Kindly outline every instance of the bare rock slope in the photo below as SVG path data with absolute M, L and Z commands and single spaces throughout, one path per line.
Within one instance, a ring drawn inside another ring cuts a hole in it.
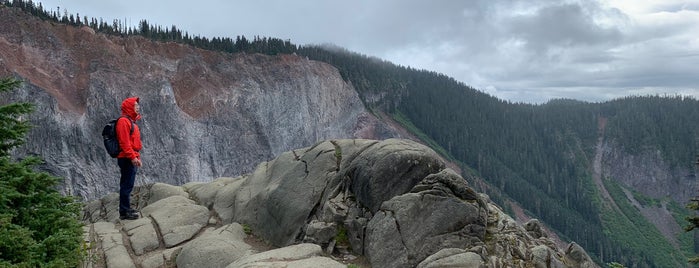
M 321 140 L 339 138 L 381 138 L 396 137 L 393 131 L 367 112 L 353 87 L 344 81 L 335 67 L 293 55 L 230 54 L 203 50 L 176 43 L 155 42 L 139 37 L 122 37 L 100 34 L 87 27 L 75 27 L 40 20 L 15 8 L 0 7 L 0 77 L 14 76 L 25 81 L 23 88 L 0 97 L 0 103 L 23 101 L 35 104 L 36 110 L 29 119 L 34 126 L 18 155 L 39 155 L 47 162 L 43 168 L 53 174 L 66 179 L 63 192 L 91 200 L 117 190 L 118 172 L 116 162 L 105 153 L 102 145 L 101 130 L 105 123 L 120 115 L 120 103 L 125 97 L 140 96 L 143 119 L 139 123 L 144 145 L 143 155 L 144 166 L 139 173 L 138 183 L 165 182 L 176 185 L 224 176 L 237 176 L 252 171 L 257 163 L 269 160 L 282 152 L 311 145 Z
M 474 191 L 463 178 L 447 167 L 431 149 L 409 140 L 391 139 L 382 141 L 348 139 L 324 141 L 306 148 L 289 151 L 270 161 L 259 164 L 253 172 L 234 178 L 220 178 L 208 183 L 194 182 L 179 186 L 158 183 L 139 187 L 133 198 L 143 217 L 133 221 L 118 221 L 116 193 L 90 203 L 85 208 L 86 235 L 96 245 L 97 265 L 132 267 L 341 267 L 357 258 L 366 260 L 364 266 L 383 267 L 597 267 L 582 248 L 572 243 L 565 249 L 558 248 L 546 235 L 538 221 L 532 220 L 522 227 L 485 196 Z M 245 230 L 268 244 L 269 249 L 251 241 Z

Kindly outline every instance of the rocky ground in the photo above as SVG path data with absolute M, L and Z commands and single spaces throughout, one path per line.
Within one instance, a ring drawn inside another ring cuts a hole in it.
M 193 182 L 179 186 L 157 183 L 138 187 L 133 194 L 132 205 L 140 210 L 141 218 L 130 221 L 117 219 L 118 194 L 111 194 L 85 205 L 86 239 L 92 246 L 93 260 L 85 265 L 95 267 L 344 267 L 350 264 L 365 267 L 597 267 L 584 250 L 572 242 L 564 249 L 558 248 L 534 218 L 522 226 L 507 215 L 485 195 L 475 192 L 462 177 L 446 166 L 430 148 L 408 140 L 390 139 L 385 141 L 367 140 L 330 140 L 308 147 L 284 153 L 272 161 L 261 163 L 254 172 L 235 178 L 219 178 L 209 183 Z

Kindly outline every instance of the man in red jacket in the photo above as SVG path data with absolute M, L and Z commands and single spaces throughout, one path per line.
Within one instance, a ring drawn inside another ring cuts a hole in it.
M 139 218 L 138 211 L 130 208 L 130 194 L 133 189 L 138 168 L 142 165 L 140 154 L 139 152 L 142 148 L 140 133 L 138 126 L 135 122 L 141 118 L 140 114 L 139 97 L 132 97 L 124 100 L 121 105 L 122 113 L 116 124 L 116 134 L 121 150 L 117 158 L 118 163 L 121 175 L 120 180 L 119 209 L 120 219 L 134 220 Z

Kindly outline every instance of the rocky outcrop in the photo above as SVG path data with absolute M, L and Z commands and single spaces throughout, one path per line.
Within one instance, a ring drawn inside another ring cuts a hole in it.
M 631 155 L 620 148 L 616 142 L 607 142 L 600 138 L 597 145 L 595 160 L 595 182 L 608 201 L 617 211 L 619 209 L 602 184 L 601 178 L 606 178 L 618 181 L 625 187 L 624 191 L 627 199 L 643 216 L 646 220 L 654 225 L 658 230 L 675 248 L 679 249 L 678 235 L 684 233 L 683 229 L 667 206 L 668 198 L 680 204 L 684 204 L 694 196 L 697 185 L 696 177 L 693 170 L 679 166 L 672 167 L 665 162 L 660 151 L 646 151 L 637 155 Z M 632 189 L 647 196 L 660 200 L 660 205 L 641 204 L 628 189 Z
M 605 142 L 601 144 L 602 164 L 602 173 L 605 178 L 611 178 L 621 182 L 622 184 L 643 194 L 656 199 L 671 198 L 679 204 L 683 204 L 696 195 L 697 181 L 692 168 L 678 166 L 672 167 L 663 158 L 659 150 L 646 151 L 637 155 L 631 155 L 627 153 L 615 142 Z
M 270 161 L 259 164 L 253 172 L 234 178 L 220 178 L 208 183 L 194 181 L 178 187 L 160 183 L 138 187 L 134 194 L 133 205 L 139 208 L 143 218 L 132 221 L 119 221 L 116 214 L 117 204 L 116 193 L 86 204 L 85 217 L 100 263 L 145 267 L 342 267 L 348 262 L 366 259 L 360 266 L 383 267 L 597 267 L 582 248 L 572 243 L 564 250 L 559 248 L 543 233 L 539 221 L 532 220 L 523 227 L 507 215 L 485 195 L 475 192 L 462 177 L 444 165 L 433 150 L 409 140 L 390 139 L 381 141 L 353 139 L 324 141 L 306 148 L 289 151 Z M 253 237 L 266 242 L 266 247 L 254 242 Z
M 398 135 L 366 111 L 353 87 L 343 80 L 337 69 L 327 64 L 292 55 L 231 54 L 207 51 L 176 43 L 155 42 L 139 37 L 121 37 L 99 34 L 87 27 L 75 27 L 43 21 L 16 8 L 0 7 L 0 77 L 14 76 L 25 81 L 23 88 L 1 96 L 0 104 L 18 101 L 30 102 L 36 105 L 36 111 L 28 118 L 34 127 L 28 135 L 26 145 L 14 152 L 18 155 L 40 155 L 46 162 L 42 169 L 65 179 L 63 192 L 90 200 L 117 190 L 118 170 L 116 162 L 104 152 L 100 133 L 104 124 L 120 114 L 120 103 L 125 97 L 140 96 L 143 120 L 139 122 L 144 144 L 143 156 L 144 166 L 139 173 L 138 184 L 165 182 L 176 185 L 224 176 L 236 176 L 252 171 L 257 163 L 269 160 L 282 152 L 311 145 L 321 140 L 337 138 L 367 138 L 382 139 Z

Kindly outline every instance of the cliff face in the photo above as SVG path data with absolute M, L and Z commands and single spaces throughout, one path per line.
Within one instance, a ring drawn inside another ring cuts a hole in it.
M 603 184 L 602 179 L 613 179 L 621 184 L 626 198 L 630 204 L 634 206 L 647 221 L 654 225 L 657 229 L 673 247 L 680 251 L 680 242 L 677 237 L 685 231 L 677 221 L 668 207 L 668 197 L 679 204 L 684 204 L 694 196 L 697 185 L 696 178 L 693 171 L 682 167 L 671 167 L 663 158 L 660 150 L 647 150 L 641 154 L 633 155 L 629 154 L 614 140 L 606 140 L 602 134 L 598 139 L 593 167 L 595 184 L 602 195 L 604 201 L 617 211 L 623 213 Z M 661 200 L 660 204 L 642 204 L 631 191 L 630 189 L 655 199 Z M 606 120 L 600 122 L 600 133 L 604 133 Z
M 651 152 L 647 151 L 638 155 L 630 155 L 626 153 L 614 142 L 603 144 L 603 170 L 606 176 L 613 178 L 619 181 L 624 185 L 653 198 L 657 199 L 661 199 L 669 197 L 678 203 L 683 204 L 689 201 L 696 193 L 697 185 L 696 178 L 693 171 L 686 168 L 676 167 L 671 167 L 663 158 L 660 151 Z
M 230 54 L 207 51 L 173 43 L 155 43 L 139 37 L 122 38 L 98 34 L 86 27 L 78 28 L 42 21 L 13 8 L 0 8 L 0 76 L 15 76 L 25 81 L 23 88 L 1 97 L 0 103 L 23 101 L 34 103 L 37 108 L 29 120 L 35 125 L 27 137 L 27 142 L 16 154 L 38 154 L 47 162 L 42 168 L 65 179 L 64 192 L 92 199 L 117 190 L 118 172 L 116 161 L 107 155 L 102 146 L 101 130 L 106 122 L 119 116 L 121 100 L 131 96 L 139 96 L 144 119 L 138 122 L 142 132 L 144 165 L 136 181 L 141 184 L 158 181 L 178 185 L 191 181 L 202 181 L 221 176 L 233 176 L 251 171 L 256 163 L 268 160 L 279 153 L 330 138 L 386 138 L 398 135 L 366 112 L 355 90 L 343 80 L 336 69 L 330 65 L 291 55 L 269 56 L 257 54 Z
M 686 204 L 696 193 L 697 186 L 696 177 L 691 170 L 679 167 L 672 167 L 663 160 L 660 152 L 646 152 L 639 155 L 629 155 L 612 142 L 602 144 L 602 164 L 603 176 L 617 180 L 628 189 L 632 189 L 645 195 L 662 201 L 657 205 L 641 204 L 629 190 L 624 189 L 626 197 L 629 201 L 648 221 L 654 225 L 672 245 L 679 249 L 678 235 L 685 232 L 680 224 L 685 222 L 678 223 L 673 215 L 672 211 L 668 209 L 666 198 L 670 198 L 679 204 Z

